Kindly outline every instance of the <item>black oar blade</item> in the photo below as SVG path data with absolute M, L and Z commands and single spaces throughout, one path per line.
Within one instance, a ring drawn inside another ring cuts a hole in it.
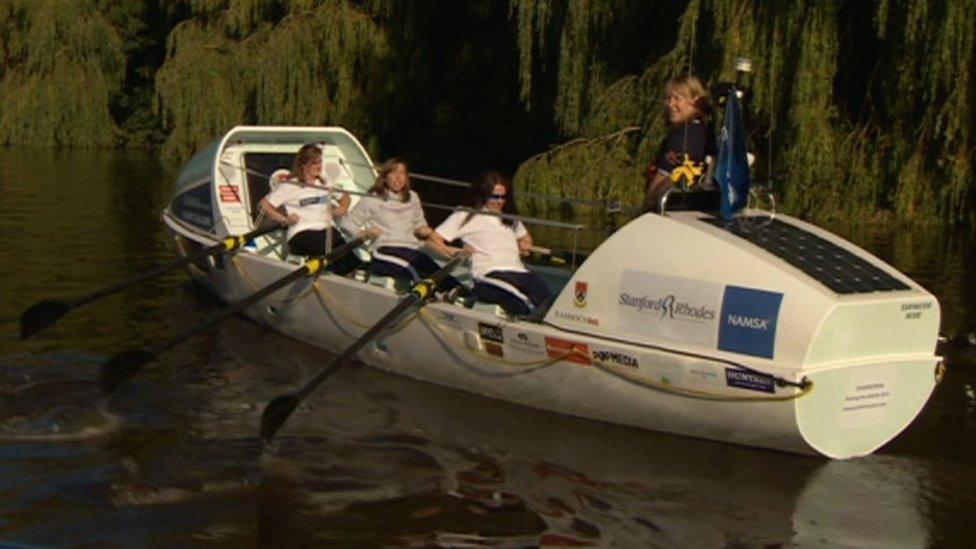
M 69 304 L 65 302 L 57 300 L 45 300 L 34 304 L 23 312 L 20 319 L 20 328 L 21 338 L 25 339 L 53 324 L 72 309 Z
M 129 349 L 112 356 L 103 366 L 100 373 L 100 387 L 105 394 L 112 393 L 137 373 L 142 367 L 153 359 L 155 355 L 143 349 Z
M 266 442 L 271 442 L 276 433 L 299 404 L 300 400 L 296 394 L 287 394 L 276 397 L 266 407 L 262 415 L 260 431 L 261 438 Z

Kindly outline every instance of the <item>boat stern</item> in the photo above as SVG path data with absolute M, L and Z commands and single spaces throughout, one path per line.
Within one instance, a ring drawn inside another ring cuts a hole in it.
M 845 459 L 870 454 L 901 433 L 921 411 L 941 376 L 941 360 L 935 356 L 917 359 L 875 362 L 820 370 L 807 374 L 807 379 L 813 383 L 810 393 L 795 401 L 795 411 L 798 428 L 805 442 L 818 452 L 833 459 Z

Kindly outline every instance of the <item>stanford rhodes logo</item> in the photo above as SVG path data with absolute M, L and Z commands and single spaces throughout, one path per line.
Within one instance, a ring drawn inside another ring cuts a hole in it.
M 575 284 L 575 298 L 574 302 L 576 307 L 583 308 L 586 306 L 587 295 L 588 287 L 588 283 L 583 281 L 577 281 Z

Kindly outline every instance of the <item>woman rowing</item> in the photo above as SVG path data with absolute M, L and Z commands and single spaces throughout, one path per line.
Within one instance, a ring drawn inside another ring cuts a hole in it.
M 331 229 L 334 219 L 341 218 L 348 210 L 351 200 L 348 194 L 340 193 L 336 208 L 330 203 L 332 192 L 322 177 L 322 151 L 318 145 L 311 143 L 302 146 L 296 155 L 294 165 L 291 171 L 291 178 L 280 182 L 273 191 L 261 200 L 260 205 L 265 215 L 274 221 L 287 225 L 287 238 L 290 253 L 307 256 L 323 256 L 327 251 L 327 239 L 331 231 L 333 247 L 345 243 L 339 232 Z M 356 267 L 357 263 L 350 254 L 331 266 L 331 271 L 345 275 Z
M 431 233 L 428 243 L 436 251 L 448 255 L 459 251 L 446 243 L 459 238 L 472 255 L 472 274 L 474 278 L 474 292 L 479 300 L 498 304 L 510 315 L 527 315 L 551 298 L 551 291 L 544 281 L 526 269 L 519 256 L 527 255 L 532 246 L 532 239 L 523 223 L 518 220 L 512 185 L 509 180 L 497 172 L 489 171 L 480 175 L 474 184 L 474 207 L 471 211 L 460 210 L 453 213 Z
M 376 180 L 367 197 L 358 201 L 349 214 L 340 220 L 340 227 L 348 234 L 360 234 L 373 238 L 370 271 L 375 275 L 409 279 L 416 282 L 433 274 L 440 267 L 421 249 L 421 239 L 427 239 L 432 232 L 426 221 L 418 194 L 411 189 L 407 162 L 401 158 L 391 158 L 380 166 Z M 446 291 L 459 286 L 458 280 L 449 277 L 440 284 L 440 289 Z

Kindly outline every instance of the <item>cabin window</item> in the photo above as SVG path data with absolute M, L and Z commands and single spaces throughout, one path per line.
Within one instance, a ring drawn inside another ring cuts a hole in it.
M 263 153 L 253 152 L 244 154 L 244 162 L 247 169 L 247 187 L 250 205 L 250 213 L 252 220 L 256 218 L 260 210 L 259 203 L 270 191 L 270 185 L 269 178 L 271 173 L 280 168 L 291 169 L 296 153 Z
M 214 226 L 212 207 L 211 181 L 207 180 L 200 185 L 176 195 L 171 203 L 171 210 L 176 217 L 189 224 L 212 233 Z

